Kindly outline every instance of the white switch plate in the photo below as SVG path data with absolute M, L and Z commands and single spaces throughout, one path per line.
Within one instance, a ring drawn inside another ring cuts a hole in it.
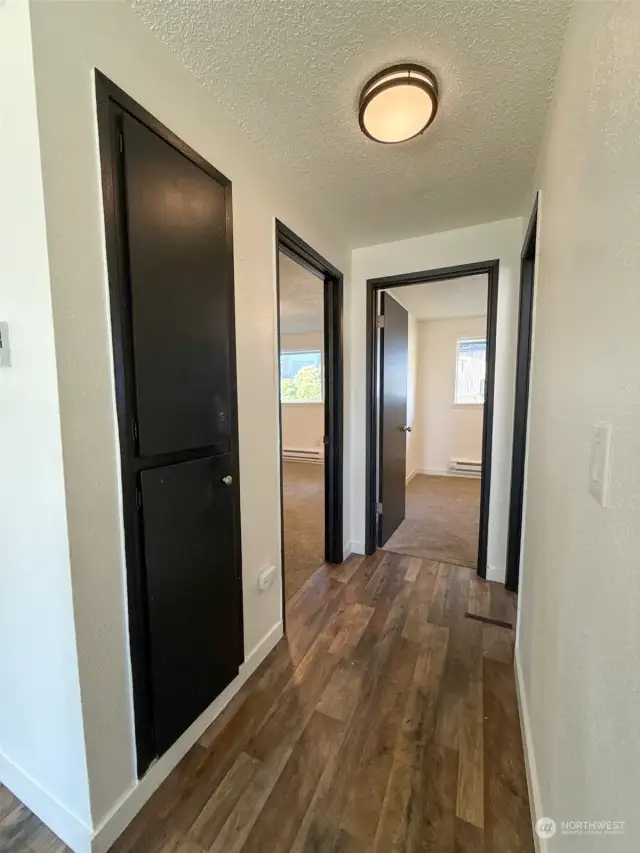
M 592 429 L 592 436 L 589 479 L 589 492 L 603 507 L 607 507 L 609 503 L 610 463 L 611 454 L 612 425 L 604 423 L 595 423 Z
M 9 338 L 9 327 L 7 322 L 0 322 L 0 366 L 9 367 L 11 366 L 11 358 Z

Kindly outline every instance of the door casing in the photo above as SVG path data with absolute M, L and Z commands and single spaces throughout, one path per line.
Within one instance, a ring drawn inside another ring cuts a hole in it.
M 514 417 L 510 501 L 507 550 L 506 589 L 517 593 L 519 580 L 522 531 L 528 415 L 532 342 L 534 293 L 538 214 L 538 196 L 536 196 L 521 253 L 521 267 Z
M 494 395 L 499 259 L 371 279 L 367 280 L 366 289 L 366 460 L 365 519 L 365 552 L 372 555 L 376 549 L 376 527 L 377 474 L 381 466 L 378 427 L 380 415 L 380 403 L 377 379 L 379 368 L 379 352 L 376 315 L 379 291 L 410 285 L 449 280 L 486 274 L 488 279 L 487 298 L 487 362 L 486 393 L 483 417 L 482 466 L 477 574 L 482 578 L 486 578 L 491 467 Z
M 126 291 L 126 249 L 120 236 L 124 231 L 124 214 L 116 176 L 119 172 L 118 141 L 115 133 L 114 112 L 128 113 L 205 172 L 224 188 L 226 225 L 225 272 L 230 289 L 229 322 L 229 363 L 231 428 L 230 432 L 231 474 L 237 487 L 234 491 L 234 513 L 237 520 L 234 556 L 239 575 L 237 589 L 240 620 L 238 659 L 244 660 L 242 613 L 243 603 L 241 564 L 238 417 L 236 392 L 237 384 L 235 349 L 234 279 L 231 182 L 152 115 L 96 69 L 95 80 L 99 150 L 100 154 L 107 265 L 110 299 L 114 373 L 120 447 L 122 502 L 125 547 L 128 617 L 138 778 L 142 777 L 158 754 L 153 731 L 153 707 L 151 686 L 149 636 L 145 602 L 143 535 L 137 503 L 136 486 L 137 468 L 132 464 L 134 441 L 132 426 L 135 411 L 129 363 L 131 358 L 131 337 L 127 312 L 123 310 L 123 296 Z M 183 461 L 199 457 L 197 450 L 182 452 Z

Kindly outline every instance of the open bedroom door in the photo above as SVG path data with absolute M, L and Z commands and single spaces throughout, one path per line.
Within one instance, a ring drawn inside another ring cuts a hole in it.
M 380 393 L 379 444 L 380 450 L 378 496 L 378 546 L 385 544 L 405 518 L 406 484 L 406 433 L 410 428 L 407 423 L 408 321 L 408 312 L 389 293 L 383 292 L 380 296 Z

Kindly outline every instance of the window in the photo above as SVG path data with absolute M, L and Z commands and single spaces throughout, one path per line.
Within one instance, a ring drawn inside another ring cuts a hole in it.
M 323 403 L 323 373 L 322 352 L 314 350 L 306 351 L 282 351 L 280 355 L 281 387 L 281 403 Z
M 485 398 L 486 354 L 486 339 L 460 339 L 457 343 L 455 394 L 454 404 L 484 404 Z

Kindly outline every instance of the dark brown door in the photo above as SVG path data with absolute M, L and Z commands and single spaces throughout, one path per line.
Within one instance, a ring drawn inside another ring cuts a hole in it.
M 123 210 L 119 236 L 126 282 L 120 307 L 124 334 L 124 365 L 133 435 L 123 466 L 124 489 L 135 488 L 138 506 L 138 566 L 128 570 L 139 572 L 150 711 L 156 754 L 162 754 L 236 676 L 243 654 L 235 373 L 233 333 L 233 281 L 228 261 L 229 241 L 226 198 L 229 189 L 198 163 L 134 117 L 123 111 L 116 119 L 120 153 L 119 194 Z
M 380 399 L 381 403 L 380 432 L 380 450 L 379 499 L 382 505 L 378 528 L 379 534 L 378 545 L 384 545 L 405 518 L 406 474 L 406 442 L 408 343 L 408 312 L 388 293 L 381 293 L 381 312 L 384 318 L 380 342 Z

